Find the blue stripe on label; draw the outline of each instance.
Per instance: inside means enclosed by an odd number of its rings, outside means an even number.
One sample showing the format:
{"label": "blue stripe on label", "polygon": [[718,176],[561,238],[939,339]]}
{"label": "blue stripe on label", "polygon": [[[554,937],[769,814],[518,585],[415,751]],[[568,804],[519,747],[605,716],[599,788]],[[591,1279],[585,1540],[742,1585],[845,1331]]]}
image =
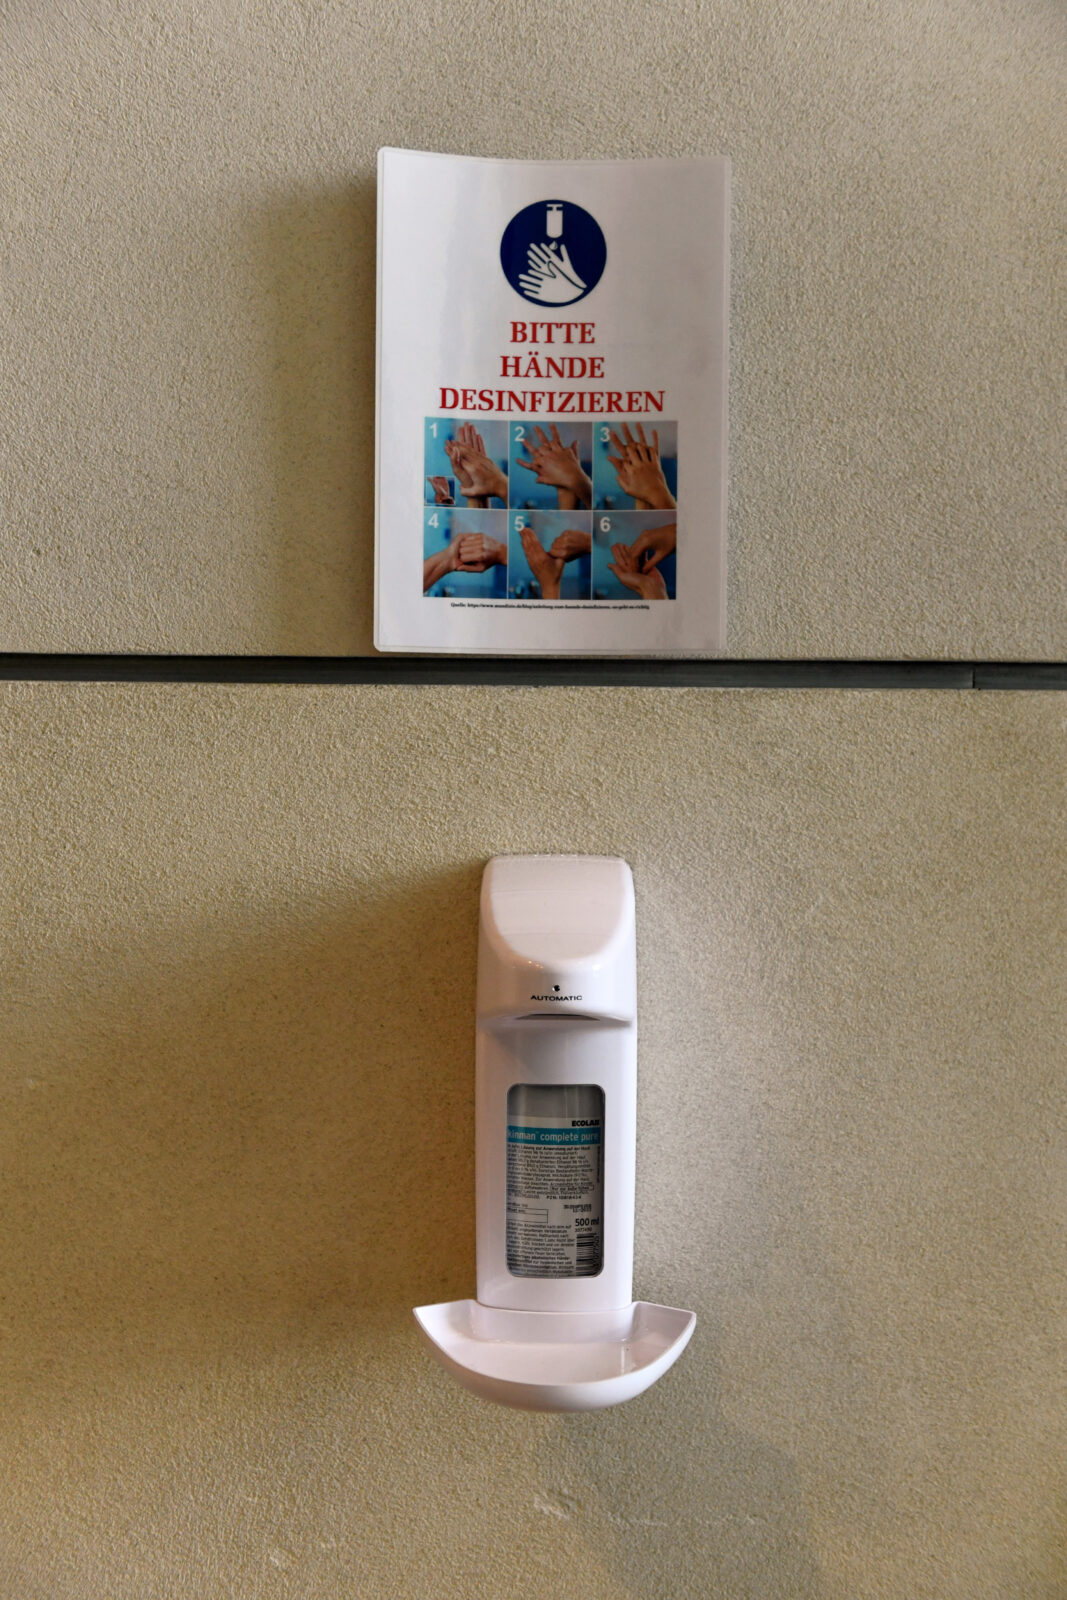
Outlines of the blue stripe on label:
{"label": "blue stripe on label", "polygon": [[507,1130],[507,1143],[526,1144],[581,1145],[596,1145],[601,1143],[601,1131],[599,1127],[565,1129],[508,1125]]}

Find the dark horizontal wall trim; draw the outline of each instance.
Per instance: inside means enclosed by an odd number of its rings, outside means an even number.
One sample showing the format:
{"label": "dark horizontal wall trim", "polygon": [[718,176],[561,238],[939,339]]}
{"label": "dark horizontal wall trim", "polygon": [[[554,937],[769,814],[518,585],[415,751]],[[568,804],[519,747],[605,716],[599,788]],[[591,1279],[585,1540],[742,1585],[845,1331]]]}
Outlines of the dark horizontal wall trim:
{"label": "dark horizontal wall trim", "polygon": [[198,683],[357,684],[532,686],[613,686],[743,688],[930,689],[1067,690],[1067,663],[971,663],[932,661],[606,659],[425,656],[320,657],[0,653],[0,679],[25,681]]}
{"label": "dark horizontal wall trim", "polygon": [[1019,689],[1028,690],[1043,689],[1062,690],[1067,689],[1067,663],[1028,664],[994,663],[990,664],[975,664],[975,687],[981,689]]}

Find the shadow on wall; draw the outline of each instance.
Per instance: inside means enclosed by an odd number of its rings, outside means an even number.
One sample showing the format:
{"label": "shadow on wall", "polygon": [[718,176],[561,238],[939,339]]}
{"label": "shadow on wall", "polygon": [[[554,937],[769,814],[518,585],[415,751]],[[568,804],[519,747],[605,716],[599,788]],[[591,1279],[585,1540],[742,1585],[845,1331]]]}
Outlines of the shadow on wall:
{"label": "shadow on wall", "polygon": [[309,640],[323,640],[324,653],[371,652],[373,627],[376,191],[373,180],[342,189],[281,199],[255,218],[250,248],[258,256],[268,286],[269,366],[266,377],[273,478],[264,521],[275,530],[279,562],[276,628],[280,652],[307,653]]}
{"label": "shadow on wall", "polygon": [[565,1421],[545,1433],[541,1446],[545,1483],[561,1487],[542,1506],[549,1516],[576,1522],[635,1595],[671,1595],[674,1600],[704,1600],[713,1596],[743,1596],[748,1600],[819,1600],[824,1594],[817,1563],[807,1545],[798,1474],[788,1456],[730,1424],[722,1410],[717,1330],[702,1316],[689,1349],[660,1385],[619,1408]]}
{"label": "shadow on wall", "polygon": [[[53,1003],[21,1018],[9,1033],[9,1063],[18,1059],[19,1099],[5,1110],[0,1167],[8,1395],[46,1403],[80,1387],[119,1386],[134,1369],[183,1362],[200,1368],[231,1351],[243,1362],[298,1341],[350,1340],[355,1373],[373,1345],[367,1329],[407,1327],[414,1303],[466,1293],[474,1273],[472,1056],[478,866],[405,887],[369,883],[352,908],[316,917],[303,908],[248,909],[276,933],[237,943],[231,906],[212,933],[161,928],[154,949],[94,949],[48,986]],[[181,947],[201,953],[184,965],[169,952]]]}

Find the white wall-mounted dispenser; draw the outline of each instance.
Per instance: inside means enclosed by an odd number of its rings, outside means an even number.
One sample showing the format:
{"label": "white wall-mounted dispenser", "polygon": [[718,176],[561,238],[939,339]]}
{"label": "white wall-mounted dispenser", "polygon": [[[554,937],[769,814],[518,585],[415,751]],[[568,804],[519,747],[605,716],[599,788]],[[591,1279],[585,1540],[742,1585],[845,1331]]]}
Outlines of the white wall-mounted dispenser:
{"label": "white wall-mounted dispenser", "polygon": [[633,1397],[654,1383],[682,1353],[696,1324],[693,1312],[632,1300],[636,1123],[636,972],[634,894],[630,868],[621,859],[574,856],[494,857],[483,873],[477,992],[476,1107],[477,1298],[419,1307],[414,1316],[433,1354],[465,1386],[484,1397],[532,1411],[597,1410]]}

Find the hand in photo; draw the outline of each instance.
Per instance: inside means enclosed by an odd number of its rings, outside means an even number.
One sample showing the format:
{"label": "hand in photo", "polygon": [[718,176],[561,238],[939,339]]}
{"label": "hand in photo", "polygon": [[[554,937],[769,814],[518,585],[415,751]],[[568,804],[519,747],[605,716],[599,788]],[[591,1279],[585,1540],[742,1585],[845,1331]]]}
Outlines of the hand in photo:
{"label": "hand in photo", "polygon": [[495,540],[485,534],[477,533],[458,534],[454,542],[457,547],[457,570],[482,573],[495,564],[507,565],[507,547],[506,542]]}
{"label": "hand in photo", "polygon": [[468,494],[485,506],[494,497],[507,504],[507,476],[487,454],[482,436],[474,429],[473,424],[465,423],[457,431],[457,438],[445,445],[446,452],[457,471],[465,498]]}
{"label": "hand in photo", "polygon": [[565,560],[546,551],[531,527],[525,526],[520,534],[523,551],[531,571],[539,584],[544,599],[559,599],[560,585]]}
{"label": "hand in photo", "polygon": [[647,600],[663,600],[668,598],[668,591],[663,577],[655,567],[642,568],[631,547],[621,544],[616,544],[611,547],[614,561],[607,566],[623,585]]}
{"label": "hand in photo", "polygon": [[[484,571],[490,563],[486,562],[485,566],[466,566],[461,550],[465,540],[480,539],[483,535],[465,534],[459,529],[455,529],[447,546],[424,560],[423,593],[441,578],[453,572],[462,571]],[[506,550],[502,559],[506,560]]]}
{"label": "hand in photo", "polygon": [[448,506],[455,504],[452,496],[448,479],[442,476],[432,476],[427,479],[434,494],[434,504]]}
{"label": "hand in photo", "polygon": [[646,439],[642,423],[636,424],[636,435],[631,433],[629,426],[626,422],[622,426],[622,438],[612,430],[610,437],[618,455],[607,457],[616,473],[620,489],[651,509],[674,509],[677,503],[668,486],[661,464],[658,430],[653,430],[651,442]]}
{"label": "hand in photo", "polygon": [[[474,495],[471,474],[457,457],[457,442],[447,438],[443,447],[455,474],[461,492],[468,508],[486,509],[488,502],[486,497]],[[457,430],[457,440],[460,444],[464,444],[468,431],[473,440],[480,440],[480,436],[475,431],[472,424],[464,423]]]}
{"label": "hand in photo", "polygon": [[630,551],[637,560],[641,570],[647,572],[656,566],[676,549],[677,527],[675,522],[643,532],[630,546]]}
{"label": "hand in photo", "polygon": [[591,555],[592,539],[588,531],[568,529],[561,533],[553,542],[548,552],[551,557],[558,559],[565,563],[583,556]]}
{"label": "hand in photo", "polygon": [[560,509],[575,509],[577,505],[589,508],[592,504],[592,486],[590,478],[583,470],[579,456],[579,443],[576,438],[570,445],[563,444],[556,424],[550,424],[550,437],[539,424],[533,426],[529,439],[524,438],[520,446],[531,457],[529,461],[518,457],[516,464],[536,474],[536,481],[573,496],[576,504],[567,504]]}

